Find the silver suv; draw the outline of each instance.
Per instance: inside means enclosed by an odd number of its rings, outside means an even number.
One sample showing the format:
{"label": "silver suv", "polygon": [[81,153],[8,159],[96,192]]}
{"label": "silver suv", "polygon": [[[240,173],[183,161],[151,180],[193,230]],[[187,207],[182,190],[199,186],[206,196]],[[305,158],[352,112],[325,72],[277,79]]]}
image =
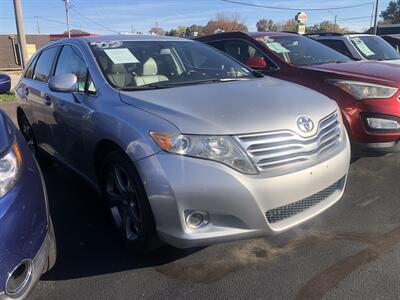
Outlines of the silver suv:
{"label": "silver suv", "polygon": [[288,82],[262,76],[211,47],[194,41],[165,37],[126,36],[106,37],[102,36],[62,40],[44,47],[32,58],[22,79],[17,88],[18,120],[20,128],[31,147],[37,154],[46,153],[72,169],[98,189],[109,208],[113,220],[123,241],[134,251],[145,251],[154,248],[160,240],[178,247],[191,247],[238,239],[257,237],[287,229],[319,214],[341,198],[345,185],[350,156],[349,141],[343,126],[340,112],[335,102],[316,92]]}

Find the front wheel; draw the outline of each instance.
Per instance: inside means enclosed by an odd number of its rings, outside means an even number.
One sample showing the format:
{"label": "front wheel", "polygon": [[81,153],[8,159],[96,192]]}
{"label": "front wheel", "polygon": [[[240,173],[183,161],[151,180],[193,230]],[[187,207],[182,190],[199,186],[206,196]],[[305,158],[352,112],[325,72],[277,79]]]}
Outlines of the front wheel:
{"label": "front wheel", "polygon": [[106,156],[102,164],[100,178],[102,195],[108,208],[119,237],[130,250],[134,252],[148,252],[155,249],[159,244],[156,233],[154,220],[150,205],[141,180],[131,160],[121,151],[115,151]]}

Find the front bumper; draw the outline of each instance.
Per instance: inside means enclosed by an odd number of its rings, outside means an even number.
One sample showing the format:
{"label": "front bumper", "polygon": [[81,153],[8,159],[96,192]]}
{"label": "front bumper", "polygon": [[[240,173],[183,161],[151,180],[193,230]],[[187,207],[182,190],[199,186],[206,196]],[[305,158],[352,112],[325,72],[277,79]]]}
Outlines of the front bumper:
{"label": "front bumper", "polygon": [[32,261],[32,268],[31,275],[28,282],[26,287],[21,294],[14,297],[9,297],[5,292],[0,293],[0,300],[14,300],[25,299],[29,294],[39,280],[43,272],[46,265],[47,265],[49,253],[51,245],[54,241],[53,242],[54,237],[52,237],[49,231],[46,235],[44,240],[38,252]]}
{"label": "front bumper", "polygon": [[400,95],[396,95],[391,99],[372,99],[359,101],[349,106],[342,109],[343,117],[352,145],[352,155],[356,157],[375,156],[380,156],[392,153],[396,153],[400,152],[400,147],[399,143],[400,139],[400,130],[384,129],[379,129],[371,128],[366,120],[369,117],[394,121],[400,123],[400,108],[398,99]]}
{"label": "front bumper", "polygon": [[[328,208],[341,198],[344,188],[350,160],[350,148],[347,138],[341,149],[328,159],[321,163],[298,171],[277,176],[272,176],[267,172],[251,176],[240,173],[222,164],[210,161],[186,157],[162,152],[137,162],[138,169],[144,183],[156,223],[158,234],[162,240],[179,248],[184,248],[200,246],[240,239],[258,237],[283,231],[301,223],[317,215]],[[296,214],[290,216],[272,224],[266,219],[266,212],[276,209],[282,209],[286,206],[298,203],[315,195],[336,183],[339,187],[321,201]],[[209,224],[199,229],[191,229],[186,225],[185,214],[191,211],[206,211],[209,215]]]}

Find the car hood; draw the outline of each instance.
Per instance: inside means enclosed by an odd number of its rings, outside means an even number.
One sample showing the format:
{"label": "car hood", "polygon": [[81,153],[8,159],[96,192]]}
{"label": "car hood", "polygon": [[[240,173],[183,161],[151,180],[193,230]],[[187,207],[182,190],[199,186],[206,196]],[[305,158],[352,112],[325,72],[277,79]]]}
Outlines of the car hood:
{"label": "car hood", "polygon": [[363,79],[369,82],[379,82],[382,84],[387,84],[393,86],[400,87],[400,70],[399,66],[393,63],[385,63],[377,61],[351,61],[353,62],[341,63],[334,63],[318,65],[307,66],[303,66],[300,68],[311,70],[321,71],[325,72],[329,72],[335,75],[344,75],[349,76],[358,77],[359,80]]}
{"label": "car hood", "polygon": [[336,110],[337,106],[335,102],[312,90],[284,81],[268,77],[258,79],[177,87],[165,89],[139,91],[121,92],[121,98],[123,102],[132,105],[156,115],[174,124],[181,133],[192,134],[206,134],[227,135],[262,132],[276,130],[288,129],[301,134],[297,126],[297,120],[299,116],[305,115],[313,119],[316,124],[322,118]]}

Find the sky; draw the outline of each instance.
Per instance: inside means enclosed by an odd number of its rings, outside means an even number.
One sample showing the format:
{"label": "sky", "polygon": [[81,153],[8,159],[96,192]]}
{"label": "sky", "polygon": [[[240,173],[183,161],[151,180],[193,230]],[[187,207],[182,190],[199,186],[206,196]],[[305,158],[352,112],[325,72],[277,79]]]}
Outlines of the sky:
{"label": "sky", "polygon": [[[70,12],[71,28],[78,29],[93,33],[106,34],[125,32],[138,32],[147,33],[151,27],[157,26],[167,30],[181,25],[188,26],[195,24],[204,25],[219,12],[223,12],[227,14],[238,14],[240,18],[248,27],[250,31],[256,31],[256,22],[262,18],[272,19],[277,22],[285,21],[294,17],[297,11],[289,11],[243,6],[218,0],[70,0]],[[286,8],[300,8],[307,13],[309,19],[307,24],[311,25],[326,20],[333,21],[336,15],[338,24],[355,31],[360,31],[370,27],[371,17],[374,0],[337,0],[333,1],[309,0],[236,0],[240,2]],[[62,0],[22,0],[25,29],[27,34],[38,34],[38,22],[41,34],[61,33],[66,30],[64,3]],[[13,5],[13,0],[0,0],[0,34],[16,33]],[[353,5],[366,4],[365,6],[347,9],[320,10],[316,11],[307,9],[322,9]],[[381,0],[379,12],[386,8],[390,0]]]}

